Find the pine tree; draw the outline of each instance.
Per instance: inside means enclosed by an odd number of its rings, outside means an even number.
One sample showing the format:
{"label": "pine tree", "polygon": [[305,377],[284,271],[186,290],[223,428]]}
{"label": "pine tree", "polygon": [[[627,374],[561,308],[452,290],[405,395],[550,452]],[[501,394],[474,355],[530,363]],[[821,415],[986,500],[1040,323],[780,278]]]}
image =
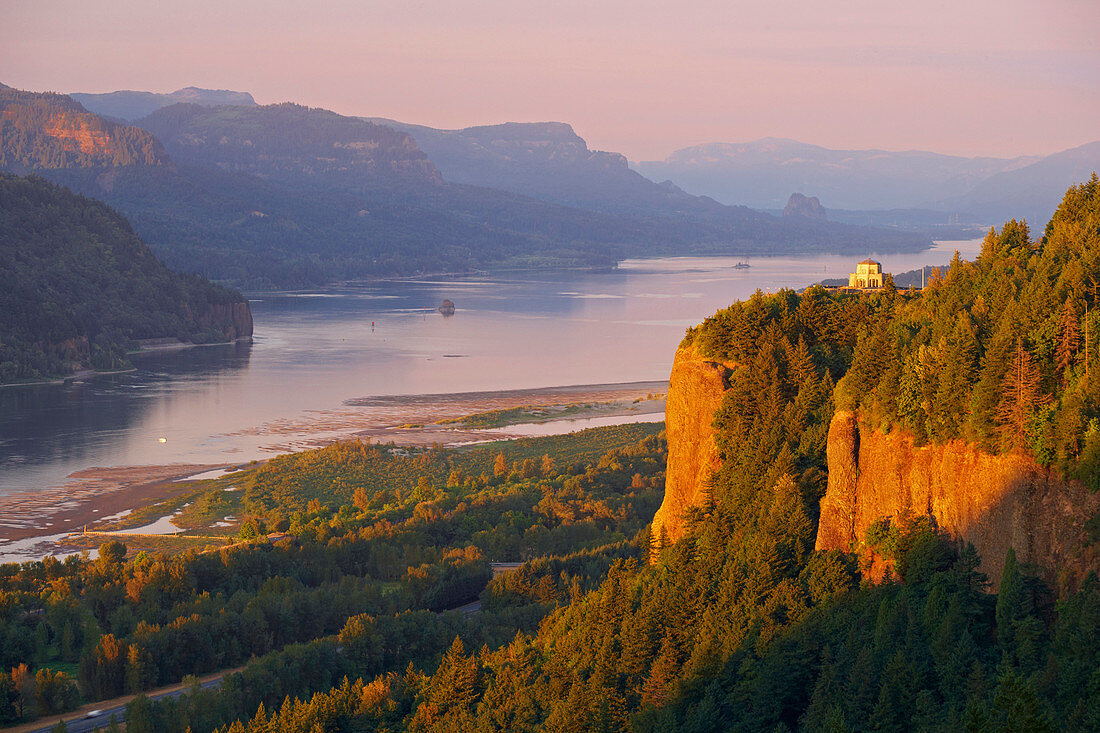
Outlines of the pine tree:
{"label": "pine tree", "polygon": [[1029,422],[1037,408],[1050,401],[1050,396],[1041,392],[1040,384],[1041,376],[1029,352],[1018,342],[1010,364],[1002,382],[1002,398],[997,412],[1003,443],[1007,448],[1022,447],[1030,435]]}
{"label": "pine tree", "polygon": [[1022,614],[1022,608],[1024,600],[1023,580],[1019,571],[1017,560],[1014,549],[1010,546],[1006,555],[1001,581],[998,591],[995,615],[996,619],[998,639],[1004,652],[1008,655],[1012,653],[1014,646],[1014,635],[1016,623]]}

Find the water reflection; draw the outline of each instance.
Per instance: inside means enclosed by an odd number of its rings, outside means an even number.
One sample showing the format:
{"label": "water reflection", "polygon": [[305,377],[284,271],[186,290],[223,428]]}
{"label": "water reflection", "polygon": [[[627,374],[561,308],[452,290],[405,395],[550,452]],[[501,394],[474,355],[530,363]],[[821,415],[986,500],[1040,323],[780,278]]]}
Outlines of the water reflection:
{"label": "water reflection", "polygon": [[116,465],[129,453],[124,446],[133,439],[132,432],[163,401],[197,383],[209,385],[248,367],[251,347],[244,343],[171,351],[152,352],[134,357],[135,371],[54,385],[36,385],[0,389],[0,490],[32,487],[54,482],[58,476],[91,465]]}
{"label": "water reflection", "polygon": [[[611,271],[522,273],[489,278],[449,279],[438,278],[353,285],[296,293],[264,293],[251,299],[256,324],[255,345],[220,346],[152,353],[135,358],[136,372],[69,385],[0,389],[0,491],[55,485],[70,472],[94,465],[237,462],[272,455],[308,435],[308,423],[329,420],[348,409],[346,400],[363,396],[461,392],[666,379],[684,329],[752,291],[802,286],[826,277],[845,277],[859,257],[822,256],[802,258],[754,258],[749,269],[734,269],[738,258],[674,258],[628,261]],[[956,247],[972,258],[981,242],[949,243],[922,254],[878,257],[887,271],[899,272],[947,262]],[[443,317],[438,308],[445,298],[456,304],[454,317]]]}

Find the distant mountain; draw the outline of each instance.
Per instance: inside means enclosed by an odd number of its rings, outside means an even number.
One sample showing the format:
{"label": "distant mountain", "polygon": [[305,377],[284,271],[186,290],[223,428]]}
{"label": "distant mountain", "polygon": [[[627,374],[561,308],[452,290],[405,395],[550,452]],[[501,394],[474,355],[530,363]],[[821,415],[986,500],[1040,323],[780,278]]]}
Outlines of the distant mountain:
{"label": "distant mountain", "polygon": [[210,90],[189,86],[170,93],[160,93],[124,90],[107,93],[73,93],[69,95],[92,113],[125,121],[132,121],[148,115],[160,108],[179,103],[187,103],[208,106],[233,105],[238,106],[255,106],[256,102],[250,93],[227,90]]}
{"label": "distant mountain", "polygon": [[834,150],[788,139],[766,138],[746,143],[710,143],[677,150],[664,161],[638,162],[634,167],[644,175],[657,180],[669,179],[692,194],[706,195],[723,202],[738,203],[762,209],[781,209],[792,191],[819,197],[822,205],[830,209],[876,209],[909,208],[964,194],[985,178],[1034,163],[1038,158],[969,158],[918,151]]}
{"label": "distant mountain", "polygon": [[[21,152],[9,160],[117,207],[168,265],[250,288],[301,287],[354,278],[521,267],[611,266],[623,258],[659,255],[914,251],[928,245],[928,238],[910,233],[815,221],[799,217],[779,218],[683,193],[673,186],[658,186],[629,170],[619,155],[590,153],[583,141],[567,140],[539,164],[538,145],[528,145],[529,130],[519,125],[505,166],[516,180],[546,179],[539,198],[509,190],[449,182],[407,132],[326,111],[289,104],[254,107],[206,107],[182,104],[161,109],[138,121],[144,129],[103,121],[66,97],[8,90],[0,115],[26,121],[16,134],[0,138],[0,150]],[[96,155],[59,157],[50,151],[66,148],[77,131],[97,125]],[[52,123],[52,107],[65,103],[73,116],[62,125]],[[553,199],[554,190],[565,196],[571,184],[580,190],[572,207]],[[146,159],[109,155],[104,151],[152,150]],[[518,151],[533,149],[526,163]]]}
{"label": "distant mountain", "polygon": [[380,118],[370,118],[375,122],[409,133],[437,166],[447,181],[506,190],[543,200],[575,207],[619,213],[683,212],[684,208],[701,208],[714,212],[723,208],[712,201],[703,201],[670,184],[660,185],[630,169],[627,159],[619,153],[590,150],[569,124],[558,122],[530,123],[510,123],[453,130],[442,130]]}
{"label": "distant mountain", "polygon": [[629,168],[626,158],[618,153],[591,150],[569,125],[561,122],[510,123],[453,130],[442,130],[380,118],[370,120],[409,132],[435,163],[446,181],[503,189],[545,201],[605,213],[643,217],[648,221],[675,221],[680,226],[693,226],[703,242],[737,241],[743,244],[746,238],[773,241],[786,237],[787,241],[776,245],[785,252],[792,242],[832,241],[832,246],[883,248],[902,246],[901,240],[917,241],[917,236],[834,225],[808,219],[782,221],[746,207],[722,204],[710,198],[687,193],[671,182],[657,183]]}
{"label": "distant mountain", "polygon": [[157,260],[124,218],[101,203],[75,194],[42,179],[0,174],[0,383],[67,374],[84,367],[111,369],[125,365],[125,352],[136,340],[160,338],[183,339],[201,343],[247,338],[252,336],[252,320],[247,301],[240,295],[198,277],[174,273]]}
{"label": "distant mountain", "polygon": [[1039,236],[1064,195],[1067,184],[1086,182],[1094,172],[1100,171],[1100,140],[1050,155],[1029,165],[1000,173],[978,183],[962,195],[937,201],[935,207],[944,210],[962,210],[974,212],[990,224],[1002,222],[1010,218],[1025,218],[1031,224],[1033,236]]}
{"label": "distant mountain", "polygon": [[87,111],[68,96],[50,93],[31,94],[0,84],[0,169],[22,174],[34,170],[72,168],[100,168],[138,166],[170,167],[171,163],[161,143],[151,134],[143,130],[104,119]]}
{"label": "distant mountain", "polygon": [[384,181],[387,186],[397,181],[433,185],[442,182],[438,170],[407,133],[355,118],[342,116],[326,110],[286,103],[276,105],[245,107],[205,107],[193,104],[179,104],[160,109],[135,123],[163,141],[172,157],[182,164],[214,168],[226,172],[251,174],[267,179],[296,182],[305,177],[332,186],[359,188]]}

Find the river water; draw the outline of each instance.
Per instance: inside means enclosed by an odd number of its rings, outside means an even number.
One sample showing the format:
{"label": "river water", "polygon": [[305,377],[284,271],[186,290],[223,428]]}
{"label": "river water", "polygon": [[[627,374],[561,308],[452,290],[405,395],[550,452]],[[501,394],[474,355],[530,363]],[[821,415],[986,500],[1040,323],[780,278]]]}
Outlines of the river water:
{"label": "river water", "polygon": [[[304,292],[259,294],[250,298],[255,322],[255,344],[213,346],[136,355],[132,373],[101,376],[76,384],[0,388],[0,493],[58,485],[71,472],[93,466],[239,462],[282,452],[312,416],[343,408],[345,400],[376,395],[430,394],[668,379],[674,352],[687,327],[759,289],[800,288],[824,278],[846,278],[857,258],[834,256],[753,259],[749,269],[733,269],[736,258],[670,258],[625,261],[613,270],[598,272],[557,271],[476,278],[387,281]],[[887,271],[901,272],[948,261],[955,250],[972,259],[981,240],[939,243],[924,253],[876,256]],[[436,310],[445,297],[456,303],[457,313],[446,318]],[[258,426],[285,425],[278,441]]]}

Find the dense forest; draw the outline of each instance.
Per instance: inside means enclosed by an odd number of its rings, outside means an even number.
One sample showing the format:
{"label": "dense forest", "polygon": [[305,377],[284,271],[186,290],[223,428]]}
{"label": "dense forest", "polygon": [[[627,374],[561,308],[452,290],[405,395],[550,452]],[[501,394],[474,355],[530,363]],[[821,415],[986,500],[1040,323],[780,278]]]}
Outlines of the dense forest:
{"label": "dense forest", "polygon": [[170,337],[198,343],[215,342],[251,335],[251,322],[243,297],[197,276],[176,274],[163,265],[134,233],[127,221],[102,203],[74,194],[39,178],[0,174],[0,383],[69,374],[76,368],[116,369],[126,365],[126,352],[139,339]]}
{"label": "dense forest", "polygon": [[[498,449],[403,451],[353,442],[279,458],[232,480],[242,488],[219,482],[192,498],[196,511],[221,518],[231,512],[242,516],[236,544],[171,554],[130,551],[116,539],[100,545],[97,556],[0,566],[0,669],[12,671],[0,674],[0,723],[70,710],[80,700],[95,701],[260,659],[214,695],[218,701],[196,706],[192,721],[168,702],[151,709],[173,730],[208,729],[295,695],[325,691],[344,675],[372,675],[409,662],[431,667],[458,635],[497,647],[522,630],[531,632],[555,602],[593,590],[616,558],[641,558],[646,546],[645,523],[660,501],[665,454],[661,425],[644,424],[555,438],[518,441]],[[518,561],[552,556],[556,558],[490,583],[490,561]],[[476,619],[443,612],[479,598],[484,604]]]}

